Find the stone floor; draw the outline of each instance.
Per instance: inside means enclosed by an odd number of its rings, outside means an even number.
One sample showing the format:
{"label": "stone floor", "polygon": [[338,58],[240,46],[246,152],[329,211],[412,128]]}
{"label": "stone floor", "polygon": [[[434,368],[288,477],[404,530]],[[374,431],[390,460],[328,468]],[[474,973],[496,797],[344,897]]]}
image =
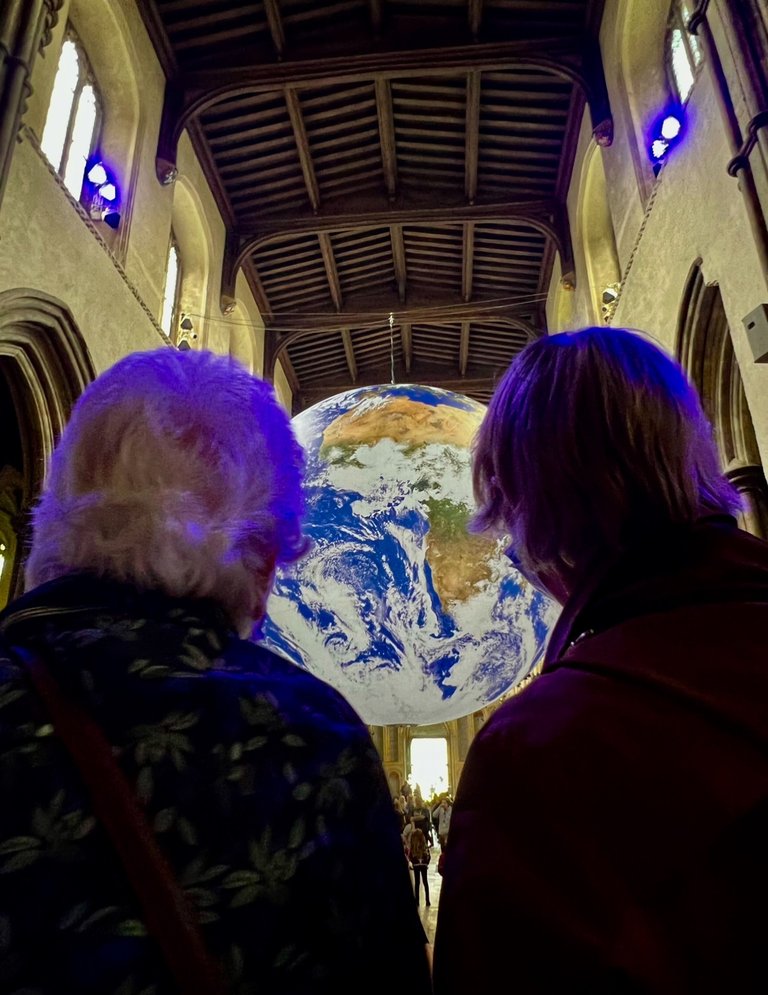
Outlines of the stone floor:
{"label": "stone floor", "polygon": [[[440,852],[438,845],[431,848],[431,859],[427,873],[430,895],[431,906],[426,906],[423,888],[420,889],[420,899],[419,914],[430,943],[434,943],[437,919],[439,899],[442,880],[437,871],[437,864]],[[411,870],[411,880],[413,885],[413,874]]]}

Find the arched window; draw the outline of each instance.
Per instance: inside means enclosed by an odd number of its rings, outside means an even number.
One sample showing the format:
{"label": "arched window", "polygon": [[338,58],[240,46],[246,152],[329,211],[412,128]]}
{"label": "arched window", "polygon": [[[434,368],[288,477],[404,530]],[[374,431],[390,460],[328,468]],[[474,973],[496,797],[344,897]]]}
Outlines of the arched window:
{"label": "arched window", "polygon": [[178,319],[181,284],[181,263],[178,245],[172,233],[167,260],[166,274],[161,321],[161,327],[171,338],[175,339],[176,324]]}
{"label": "arched window", "polygon": [[690,0],[673,0],[670,11],[666,44],[667,69],[673,91],[682,105],[686,102],[693,87],[697,70],[702,61],[702,52],[697,38],[687,31],[687,24],[692,12]]}
{"label": "arched window", "polygon": [[86,165],[96,146],[101,115],[101,103],[96,84],[84,51],[73,33],[69,30],[63,44],[41,144],[42,150],[52,165],[63,179],[65,186],[76,200],[80,201]]}

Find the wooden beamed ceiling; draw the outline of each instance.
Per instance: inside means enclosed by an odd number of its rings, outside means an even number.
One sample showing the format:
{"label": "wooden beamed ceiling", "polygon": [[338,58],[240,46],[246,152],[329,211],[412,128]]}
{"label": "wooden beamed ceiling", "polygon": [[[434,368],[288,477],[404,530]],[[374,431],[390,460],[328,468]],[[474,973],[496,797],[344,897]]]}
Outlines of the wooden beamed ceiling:
{"label": "wooden beamed ceiling", "polygon": [[574,276],[565,200],[582,113],[587,105],[597,141],[609,145],[613,132],[596,39],[604,0],[431,0],[427,4],[392,0],[139,0],[140,8],[169,79],[158,151],[158,176],[172,182],[178,137],[188,127],[228,227],[221,302],[228,304],[241,267],[250,283],[266,324],[266,373],[280,360],[295,392],[295,410],[337,391],[394,378],[446,386],[487,401],[500,374],[526,342],[545,331],[544,303],[556,251],[567,280]]}

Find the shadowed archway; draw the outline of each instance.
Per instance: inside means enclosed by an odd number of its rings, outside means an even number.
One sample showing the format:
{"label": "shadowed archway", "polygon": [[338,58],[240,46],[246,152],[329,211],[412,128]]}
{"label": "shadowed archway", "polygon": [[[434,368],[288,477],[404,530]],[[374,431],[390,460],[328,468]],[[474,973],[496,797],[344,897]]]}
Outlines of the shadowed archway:
{"label": "shadowed archway", "polygon": [[678,323],[676,355],[699,392],[706,412],[712,422],[725,473],[741,493],[744,504],[740,525],[760,537],[768,537],[768,487],[756,439],[752,418],[735,354],[719,287],[715,284],[706,285],[699,261],[692,267],[683,297]]}
{"label": "shadowed archway", "polygon": [[21,567],[29,540],[29,510],[41,489],[49,459],[77,398],[95,376],[95,370],[83,338],[70,311],[59,300],[34,290],[19,288],[0,293],[0,369],[8,399],[8,410],[16,417],[11,435],[18,441],[4,477],[3,491],[0,495],[0,514],[9,554],[5,567],[6,579],[3,588],[11,598],[21,591]]}

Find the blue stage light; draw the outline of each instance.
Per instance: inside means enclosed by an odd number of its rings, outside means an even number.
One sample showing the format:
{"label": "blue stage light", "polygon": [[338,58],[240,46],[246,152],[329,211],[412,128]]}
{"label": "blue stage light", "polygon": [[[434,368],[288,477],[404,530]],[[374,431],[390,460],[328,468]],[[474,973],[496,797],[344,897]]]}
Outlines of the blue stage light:
{"label": "blue stage light", "polygon": [[114,183],[108,182],[100,186],[98,191],[99,195],[103,200],[111,202],[115,201],[117,198],[117,189]]}
{"label": "blue stage light", "polygon": [[679,143],[683,136],[685,128],[685,120],[682,108],[676,107],[667,109],[655,119],[648,135],[648,152],[656,174],[659,170],[661,165],[668,157],[673,148]]}
{"label": "blue stage light", "polygon": [[663,138],[669,141],[678,137],[682,128],[682,123],[680,119],[674,115],[669,115],[664,118],[661,127],[661,134]]}
{"label": "blue stage light", "polygon": [[87,174],[88,181],[96,186],[106,183],[108,175],[103,163],[97,162],[91,166]]}

